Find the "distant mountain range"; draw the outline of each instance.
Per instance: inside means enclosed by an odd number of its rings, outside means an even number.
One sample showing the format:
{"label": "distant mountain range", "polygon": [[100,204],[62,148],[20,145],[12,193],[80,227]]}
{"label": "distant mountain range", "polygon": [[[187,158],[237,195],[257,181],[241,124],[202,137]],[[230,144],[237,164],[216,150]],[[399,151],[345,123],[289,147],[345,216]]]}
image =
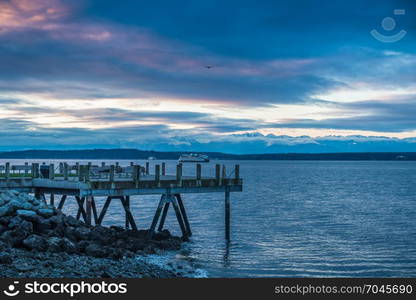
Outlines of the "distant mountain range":
{"label": "distant mountain range", "polygon": [[[135,149],[93,149],[89,150],[32,150],[16,151],[0,152],[0,159],[92,159],[146,159],[153,156],[157,159],[178,159],[180,155],[187,152],[170,152],[146,151]],[[212,159],[231,160],[390,160],[416,160],[416,152],[362,152],[340,153],[279,153],[257,154],[230,154],[218,152],[194,152],[206,154]]]}

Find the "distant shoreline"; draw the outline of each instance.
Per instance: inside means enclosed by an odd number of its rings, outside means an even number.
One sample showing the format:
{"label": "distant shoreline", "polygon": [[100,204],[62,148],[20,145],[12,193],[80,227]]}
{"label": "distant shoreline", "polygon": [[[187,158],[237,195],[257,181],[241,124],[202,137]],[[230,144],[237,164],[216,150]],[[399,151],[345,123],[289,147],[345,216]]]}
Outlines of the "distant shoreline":
{"label": "distant shoreline", "polygon": [[[29,150],[0,152],[0,159],[94,159],[116,159],[131,160],[146,159],[150,157],[154,157],[160,160],[176,160],[182,153],[190,153],[190,151],[172,152],[147,151],[135,149],[92,149],[88,150]],[[324,153],[282,153],[260,154],[232,154],[217,152],[192,152],[207,154],[213,160],[293,160],[338,161],[416,161],[416,152],[368,152]]]}

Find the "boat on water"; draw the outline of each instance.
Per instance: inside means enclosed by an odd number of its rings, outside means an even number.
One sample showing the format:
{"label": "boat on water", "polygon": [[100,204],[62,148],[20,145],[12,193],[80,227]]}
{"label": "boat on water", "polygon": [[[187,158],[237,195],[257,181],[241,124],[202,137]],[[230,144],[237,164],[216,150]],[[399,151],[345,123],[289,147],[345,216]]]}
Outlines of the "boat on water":
{"label": "boat on water", "polygon": [[188,154],[183,154],[179,157],[178,161],[181,162],[209,162],[209,158],[207,155],[199,154],[195,154],[192,153]]}
{"label": "boat on water", "polygon": [[156,160],[156,158],[152,156],[148,157],[148,160]]}

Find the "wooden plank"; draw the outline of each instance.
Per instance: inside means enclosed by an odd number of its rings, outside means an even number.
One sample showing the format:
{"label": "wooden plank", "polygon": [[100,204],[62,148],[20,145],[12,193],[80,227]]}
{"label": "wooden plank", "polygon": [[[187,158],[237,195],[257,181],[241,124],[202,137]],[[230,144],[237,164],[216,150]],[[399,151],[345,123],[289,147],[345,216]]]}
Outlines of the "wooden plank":
{"label": "wooden plank", "polygon": [[[172,194],[178,193],[182,194],[187,193],[214,193],[219,192],[224,193],[227,186],[210,186],[205,187],[183,187],[161,188],[141,188],[109,189],[95,189],[87,192],[95,196],[106,196],[143,195],[158,195],[171,192]],[[230,188],[230,192],[242,192],[242,185],[231,185]],[[81,191],[82,196],[84,191]]]}

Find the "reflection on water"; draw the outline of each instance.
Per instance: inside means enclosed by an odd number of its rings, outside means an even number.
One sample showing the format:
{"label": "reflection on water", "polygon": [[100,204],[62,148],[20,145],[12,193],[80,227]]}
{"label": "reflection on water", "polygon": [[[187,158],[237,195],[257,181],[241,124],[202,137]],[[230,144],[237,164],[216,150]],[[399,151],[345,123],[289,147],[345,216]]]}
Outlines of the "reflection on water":
{"label": "reflection on water", "polygon": [[[228,171],[236,163],[241,163],[241,175],[244,180],[244,192],[231,194],[231,219],[232,241],[228,246],[224,239],[224,194],[184,194],[183,198],[193,231],[192,241],[186,244],[184,256],[195,264],[207,270],[210,276],[239,277],[298,276],[316,277],[335,276],[362,277],[393,276],[416,277],[416,166],[416,162],[357,162],[271,161],[244,161],[240,162],[226,161]],[[132,212],[139,227],[148,228],[159,200],[158,196],[131,197]],[[104,225],[125,224],[120,202],[114,201],[110,206]],[[181,233],[171,210],[165,224],[175,234]],[[203,165],[204,175],[214,176],[214,162]],[[76,212],[76,202],[69,198],[64,212]],[[185,163],[184,174],[195,174],[194,165]],[[175,160],[167,163],[167,173],[175,173]],[[104,198],[97,198],[98,210],[103,206]],[[153,160],[151,164],[159,163]]]}

